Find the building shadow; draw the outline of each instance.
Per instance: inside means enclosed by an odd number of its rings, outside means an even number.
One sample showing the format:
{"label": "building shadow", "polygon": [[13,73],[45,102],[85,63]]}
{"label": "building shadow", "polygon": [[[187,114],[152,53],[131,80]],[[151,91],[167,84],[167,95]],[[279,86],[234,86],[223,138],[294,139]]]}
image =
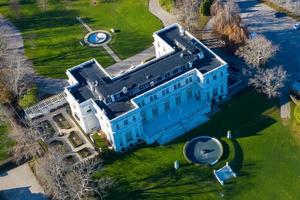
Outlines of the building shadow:
{"label": "building shadow", "polygon": [[46,200],[47,198],[44,194],[40,193],[33,193],[30,191],[30,187],[19,187],[21,188],[16,188],[4,190],[0,191],[0,199],[3,200]]}

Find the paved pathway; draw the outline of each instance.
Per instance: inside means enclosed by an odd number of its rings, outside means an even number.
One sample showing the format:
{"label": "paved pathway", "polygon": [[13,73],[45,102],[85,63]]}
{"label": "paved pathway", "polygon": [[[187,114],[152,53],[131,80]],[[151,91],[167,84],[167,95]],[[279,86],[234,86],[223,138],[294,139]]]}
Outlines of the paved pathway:
{"label": "paved pathway", "polygon": [[106,44],[104,44],[103,47],[106,51],[115,61],[116,62],[120,62],[121,60],[110,47]]}
{"label": "paved pathway", "polygon": [[88,32],[92,32],[92,29],[81,19],[82,18],[78,16],[78,17],[75,18],[86,28]]}
{"label": "paved pathway", "polygon": [[29,166],[26,162],[25,164],[19,166],[15,168],[0,172],[0,199],[3,200],[44,200],[48,199],[44,196],[44,192],[42,188],[36,179]]}
{"label": "paved pathway", "polygon": [[159,0],[150,0],[149,3],[149,8],[150,12],[161,20],[164,26],[168,26],[169,25],[177,22],[176,16],[173,15],[168,12],[162,8],[161,7],[159,3]]}

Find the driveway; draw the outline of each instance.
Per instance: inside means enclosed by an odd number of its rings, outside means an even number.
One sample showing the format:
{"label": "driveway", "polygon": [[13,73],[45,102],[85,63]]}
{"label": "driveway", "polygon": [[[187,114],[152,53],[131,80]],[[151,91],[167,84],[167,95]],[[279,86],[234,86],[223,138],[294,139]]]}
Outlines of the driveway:
{"label": "driveway", "polygon": [[36,179],[30,168],[27,163],[24,164],[19,166],[15,168],[6,170],[0,172],[0,199],[3,200],[44,200],[48,199],[44,196],[44,192],[42,188]]}
{"label": "driveway", "polygon": [[241,16],[244,23],[248,28],[250,32],[255,32],[260,33],[264,35],[275,44],[279,46],[279,51],[275,57],[275,58],[270,61],[271,66],[282,65],[287,71],[290,76],[288,84],[286,86],[286,91],[291,83],[295,80],[300,78],[300,31],[293,30],[293,26],[297,21],[289,17],[276,18],[272,15],[276,12],[267,6],[254,0],[236,0],[241,10]]}

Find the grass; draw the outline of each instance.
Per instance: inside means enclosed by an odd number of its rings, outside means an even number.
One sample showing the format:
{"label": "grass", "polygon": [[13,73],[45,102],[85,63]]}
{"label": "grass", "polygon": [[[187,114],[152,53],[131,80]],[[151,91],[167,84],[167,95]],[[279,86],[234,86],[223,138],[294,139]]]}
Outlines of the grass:
{"label": "grass", "polygon": [[8,136],[8,130],[7,126],[3,125],[0,125],[0,161],[2,161],[8,158],[9,157],[9,153],[12,146],[14,144],[13,141],[10,140]]}
{"label": "grass", "polygon": [[210,19],[210,16],[206,16],[200,13],[199,14],[199,27],[200,29],[204,29],[206,25]]}
{"label": "grass", "polygon": [[25,52],[28,58],[32,60],[35,68],[39,74],[55,78],[66,78],[65,70],[80,63],[90,59],[95,58],[105,67],[114,63],[113,59],[106,53],[103,48],[90,48],[81,46],[79,43],[87,32],[76,19],[76,16],[81,16],[88,25],[93,29],[103,29],[108,31],[112,28],[120,30],[120,32],[112,34],[113,38],[109,45],[116,53],[122,59],[132,56],[150,46],[153,41],[152,36],[153,32],[161,28],[161,24],[159,20],[148,11],[148,0],[116,0],[108,2],[101,1],[95,6],[91,5],[89,1],[85,0],[69,1],[68,5],[62,2],[55,0],[49,0],[48,11],[41,11],[37,6],[35,1],[21,1],[21,15],[19,19],[13,18],[8,4],[6,0],[0,0],[0,13],[11,19],[14,24],[21,32],[24,39],[25,47]]}
{"label": "grass", "polygon": [[20,99],[18,103],[20,107],[24,109],[25,108],[29,107],[37,103],[38,101],[37,94],[38,96],[38,90],[37,86],[34,86],[28,90]]}
{"label": "grass", "polygon": [[279,12],[283,12],[283,13],[287,14],[287,16],[291,17],[297,20],[300,20],[300,16],[295,14],[292,12],[278,5],[277,4],[267,0],[262,0],[263,3],[275,10]]}
{"label": "grass", "polygon": [[[221,111],[212,117],[210,121],[171,143],[164,146],[150,146],[137,149],[125,154],[114,154],[105,157],[106,163],[105,168],[102,172],[98,172],[96,176],[112,176],[117,180],[118,184],[110,194],[108,199],[196,199],[207,200],[216,199],[245,200],[262,199],[266,200],[281,199],[300,199],[299,185],[300,163],[300,147],[294,133],[290,131],[290,127],[283,125],[280,119],[276,102],[268,100],[253,91],[246,91],[229,102],[221,106]],[[199,135],[209,135],[223,139],[224,147],[224,155],[221,162],[210,168],[189,164],[184,158],[182,151],[185,141]],[[222,188],[213,175],[213,169],[222,167],[228,160],[238,173],[238,177]],[[232,131],[235,140],[229,141],[225,138],[228,128]],[[181,168],[176,172],[173,167],[175,160],[179,160]],[[225,194],[222,198],[220,194]]]}

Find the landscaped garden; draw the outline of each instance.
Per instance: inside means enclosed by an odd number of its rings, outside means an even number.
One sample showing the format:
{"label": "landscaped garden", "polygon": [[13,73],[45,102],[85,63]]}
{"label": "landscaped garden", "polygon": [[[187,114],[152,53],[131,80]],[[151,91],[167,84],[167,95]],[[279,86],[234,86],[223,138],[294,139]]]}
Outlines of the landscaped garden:
{"label": "landscaped garden", "polygon": [[25,1],[20,1],[20,15],[19,19],[12,17],[13,12],[11,12],[9,3],[5,0],[0,0],[0,12],[5,16],[9,17],[12,21],[22,33],[25,42],[26,54],[33,62],[34,66],[38,73],[48,76],[58,78],[65,78],[65,70],[71,67],[79,64],[92,58],[96,58],[104,67],[111,65],[114,61],[106,52],[103,48],[89,48],[85,46],[81,46],[79,43],[87,32],[75,17],[80,16],[93,30],[100,29],[108,31],[112,28],[120,31],[112,34],[112,40],[109,45],[121,59],[131,56],[151,46],[153,41],[152,36],[153,32],[161,28],[161,22],[148,11],[148,0],[139,0],[141,1],[132,0],[97,1],[96,5],[84,0],[59,2],[55,1],[48,1],[48,8],[44,11],[38,7],[36,3]]}
{"label": "landscaped garden", "polygon": [[[145,146],[124,154],[110,154],[104,157],[106,161],[104,171],[97,174],[99,176],[112,176],[119,183],[110,194],[109,199],[205,199],[209,200],[216,199],[244,200],[263,199],[300,199],[300,183],[299,179],[300,173],[300,149],[299,138],[291,131],[290,123],[282,123],[278,111],[277,102],[269,100],[253,91],[245,91],[227,103],[221,106],[221,111],[212,117],[210,121],[171,143],[163,146]],[[201,135],[208,135],[220,139],[223,144],[224,154],[219,163],[212,167],[198,166],[187,162],[183,155],[183,147],[186,141]],[[224,166],[228,160],[239,176],[222,187],[213,176],[213,169],[218,169]],[[231,130],[234,139],[229,141],[226,137],[227,130]],[[179,160],[180,168],[176,171],[173,166],[175,160]]]}

